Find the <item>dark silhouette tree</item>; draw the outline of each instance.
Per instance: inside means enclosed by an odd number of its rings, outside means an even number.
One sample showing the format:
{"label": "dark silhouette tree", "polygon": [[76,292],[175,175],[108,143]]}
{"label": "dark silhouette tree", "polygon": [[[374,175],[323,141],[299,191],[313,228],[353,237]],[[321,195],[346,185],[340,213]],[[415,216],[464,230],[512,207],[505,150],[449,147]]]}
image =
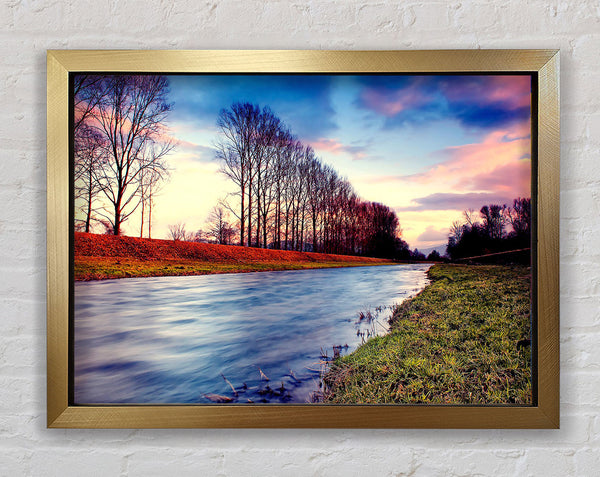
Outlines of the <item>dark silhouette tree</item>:
{"label": "dark silhouette tree", "polygon": [[[220,134],[216,143],[217,157],[221,162],[221,171],[237,185],[237,191],[229,197],[235,200],[223,202],[223,207],[232,213],[239,225],[240,245],[283,249],[320,251],[330,253],[361,254],[382,257],[392,257],[410,255],[408,247],[399,237],[399,221],[394,211],[382,204],[363,201],[358,197],[350,183],[316,156],[313,149],[297,140],[290,130],[269,108],[247,103],[234,103],[229,108],[221,110],[217,119]],[[219,236],[217,227],[213,236]]]}
{"label": "dark silhouette tree", "polygon": [[107,86],[104,80],[103,76],[80,74],[73,77],[73,98],[74,114],[73,131],[76,137],[79,129],[86,125],[91,114],[94,110],[105,97],[108,91]]}
{"label": "dark silhouette tree", "polygon": [[236,232],[229,222],[226,209],[221,204],[213,208],[210,213],[208,218],[206,234],[220,244],[230,244]]}
{"label": "dark silhouette tree", "polygon": [[143,183],[142,176],[146,172],[154,174],[160,178],[166,175],[167,168],[164,158],[174,147],[174,142],[166,137],[165,121],[172,105],[167,101],[168,82],[166,77],[153,75],[103,75],[94,79],[94,86],[103,92],[101,100],[87,113],[86,124],[101,135],[105,150],[105,160],[96,171],[96,178],[112,212],[98,213],[112,224],[114,235],[120,235],[122,224],[136,211],[142,201],[140,193]]}
{"label": "dark silhouette tree", "polygon": [[173,224],[168,226],[170,238],[174,241],[193,241],[195,238],[195,234],[186,230],[186,225],[182,222],[178,222],[177,224]]}
{"label": "dark silhouette tree", "polygon": [[514,235],[518,237],[524,237],[528,239],[530,237],[531,229],[531,198],[518,198],[514,199],[513,206],[508,215],[510,223],[512,227]]}
{"label": "dark silhouette tree", "polygon": [[496,204],[482,206],[480,213],[483,220],[483,228],[489,239],[494,240],[502,239],[505,233],[504,227],[506,223],[506,212],[507,208],[506,205],[501,206]]}
{"label": "dark silhouette tree", "polygon": [[90,232],[94,203],[97,194],[101,189],[100,185],[97,180],[97,171],[102,167],[102,163],[105,159],[105,148],[100,134],[92,128],[85,125],[77,129],[74,139],[75,144],[74,151],[74,197],[76,206],[83,215],[81,229],[85,232]]}
{"label": "dark silhouette tree", "polygon": [[[471,257],[492,257],[501,252],[514,252],[518,254],[501,255],[496,258],[489,258],[489,260],[504,261],[514,260],[525,263],[529,262],[529,255],[525,249],[530,248],[531,213],[530,198],[518,198],[513,201],[513,206],[493,204],[483,206],[480,210],[481,223],[476,221],[471,211],[465,211],[464,216],[465,223],[456,222],[452,224],[448,238],[447,253],[452,260]],[[512,230],[508,230],[509,224]]]}
{"label": "dark silhouette tree", "polygon": [[438,251],[436,250],[432,250],[427,257],[427,260],[430,261],[440,261],[441,259],[441,257]]}

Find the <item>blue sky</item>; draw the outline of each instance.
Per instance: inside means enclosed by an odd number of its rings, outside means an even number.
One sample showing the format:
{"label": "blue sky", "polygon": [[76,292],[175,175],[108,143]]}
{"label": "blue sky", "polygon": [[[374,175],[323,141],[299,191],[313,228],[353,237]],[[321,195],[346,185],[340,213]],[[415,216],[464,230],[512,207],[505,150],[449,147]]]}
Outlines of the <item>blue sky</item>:
{"label": "blue sky", "polygon": [[210,209],[233,188],[219,172],[212,147],[218,137],[216,120],[220,110],[239,100],[269,107],[305,144],[311,144],[322,161],[334,167],[341,176],[347,177],[362,199],[384,203],[397,211],[404,237],[411,247],[428,248],[445,244],[449,226],[467,208],[479,209],[484,204],[494,202],[506,203],[517,197],[530,196],[530,78],[526,76],[417,76],[371,75],[367,76],[327,75],[181,75],[169,77],[172,111],[169,117],[170,132],[180,143],[169,159],[173,171],[170,182],[164,186],[154,214],[156,237],[166,236],[169,223],[184,222],[189,230],[202,228]]}

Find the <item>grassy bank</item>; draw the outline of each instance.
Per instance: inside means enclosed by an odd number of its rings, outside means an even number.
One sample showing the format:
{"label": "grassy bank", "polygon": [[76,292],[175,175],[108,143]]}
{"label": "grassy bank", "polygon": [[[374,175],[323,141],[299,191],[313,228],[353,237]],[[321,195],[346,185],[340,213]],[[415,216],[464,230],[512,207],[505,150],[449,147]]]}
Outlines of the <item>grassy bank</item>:
{"label": "grassy bank", "polygon": [[[325,268],[349,267],[371,265],[379,265],[379,263],[343,262],[325,262],[291,261],[287,262],[265,261],[258,261],[246,263],[239,263],[215,262],[192,260],[154,260],[148,261],[124,258],[113,259],[105,257],[78,257],[74,265],[75,279],[79,281],[135,277],[170,276],[197,275],[267,271],[295,270]],[[382,266],[390,263],[381,263]]]}
{"label": "grassy bank", "polygon": [[531,404],[531,388],[530,347],[523,340],[530,338],[530,270],[525,267],[458,265],[435,265],[428,271],[432,282],[419,295],[397,307],[391,319],[391,330],[387,335],[371,339],[352,354],[334,361],[325,377],[325,402],[338,403],[433,403],[472,404]]}
{"label": "grassy bank", "polygon": [[271,250],[234,246],[165,240],[145,239],[123,236],[98,235],[83,233],[75,233],[74,250],[74,269],[75,281],[116,278],[162,276],[197,275],[224,273],[309,269],[393,264],[391,260],[329,254],[292,251]]}

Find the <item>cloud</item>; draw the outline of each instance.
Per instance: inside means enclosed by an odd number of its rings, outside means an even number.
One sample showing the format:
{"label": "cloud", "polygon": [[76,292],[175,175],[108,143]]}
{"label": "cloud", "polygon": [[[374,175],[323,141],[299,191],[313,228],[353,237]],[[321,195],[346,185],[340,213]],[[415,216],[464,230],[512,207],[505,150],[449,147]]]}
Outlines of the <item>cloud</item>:
{"label": "cloud", "polygon": [[420,108],[435,99],[429,93],[426,88],[421,88],[422,82],[418,78],[415,82],[407,83],[405,87],[397,89],[386,87],[382,88],[372,87],[368,87],[363,89],[360,94],[359,104],[362,104],[365,108],[370,109],[388,118],[392,118],[404,111]]}
{"label": "cloud", "polygon": [[363,87],[357,101],[358,106],[384,117],[386,128],[401,127],[408,124],[420,124],[448,119],[458,120],[464,127],[484,129],[500,128],[524,121],[530,117],[531,79],[526,75],[456,75],[454,76],[404,76],[364,77],[359,80]]}
{"label": "cloud", "polygon": [[290,127],[293,133],[303,140],[314,140],[336,130],[338,126],[334,120],[334,110],[331,102],[332,76],[324,75],[234,75],[186,75],[170,76],[171,90],[171,97],[174,103],[173,116],[181,122],[192,123],[202,128],[214,127],[220,110],[228,107],[235,102],[247,102],[270,107],[274,113]]}
{"label": "cloud", "polygon": [[[489,133],[482,142],[448,147],[438,153],[441,157],[448,158],[423,172],[404,177],[404,180],[415,181],[423,185],[437,183],[444,183],[449,188],[458,188],[465,191],[500,190],[509,191],[522,196],[528,192],[531,174],[529,157],[531,144],[528,137],[517,138],[516,131],[522,130],[521,125],[513,130],[496,130]],[[516,137],[508,141],[507,137]]]}
{"label": "cloud", "polygon": [[[485,192],[481,193],[436,193],[423,197],[413,199],[413,205],[394,208],[400,212],[404,211],[447,210],[462,210],[471,209],[478,210],[484,205],[494,203],[505,204],[512,203],[512,197],[491,192]],[[426,240],[420,238],[419,236],[419,240]]]}
{"label": "cloud", "polygon": [[530,150],[531,142],[528,136],[522,136],[524,130],[529,129],[521,124],[510,129],[492,131],[481,142],[448,147],[435,153],[439,160],[421,172],[408,175],[386,175],[371,177],[367,181],[372,184],[397,183],[399,187],[408,187],[435,192],[454,192],[458,191],[462,194],[470,192],[483,193],[494,193],[502,197],[506,196],[521,197],[530,195],[531,172]]}
{"label": "cloud", "polygon": [[195,161],[205,163],[214,161],[216,156],[216,151],[214,148],[196,144],[186,148],[186,152],[192,156]]}
{"label": "cloud", "polygon": [[310,144],[317,152],[328,152],[336,155],[344,153],[349,155],[354,160],[361,160],[371,156],[367,152],[370,148],[366,145],[346,145],[335,139],[321,138],[315,141],[311,141]]}
{"label": "cloud", "polygon": [[214,161],[216,156],[216,150],[212,147],[186,140],[181,138],[179,139],[173,137],[172,140],[176,145],[173,151],[178,157],[184,157],[199,162],[208,163]]}
{"label": "cloud", "polygon": [[470,177],[466,177],[459,184],[471,189],[490,190],[498,192],[503,191],[509,194],[514,194],[519,195],[517,191],[530,192],[531,180],[531,163],[528,157],[498,167],[491,171]]}
{"label": "cloud", "polygon": [[447,240],[448,234],[448,228],[440,229],[436,229],[432,226],[428,226],[422,234],[418,236],[417,240],[420,242],[442,242]]}
{"label": "cloud", "polygon": [[530,106],[531,78],[527,75],[489,75],[487,76],[472,76],[468,77],[462,76],[446,77],[441,83],[441,88],[449,101],[456,103],[469,103],[483,105],[495,104],[509,110],[516,110]]}

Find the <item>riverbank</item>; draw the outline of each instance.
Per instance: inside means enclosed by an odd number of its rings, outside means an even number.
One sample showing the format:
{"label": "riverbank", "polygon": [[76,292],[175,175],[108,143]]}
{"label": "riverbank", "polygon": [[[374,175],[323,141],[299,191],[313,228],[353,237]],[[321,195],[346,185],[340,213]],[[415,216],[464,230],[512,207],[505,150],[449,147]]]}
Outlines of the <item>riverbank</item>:
{"label": "riverbank", "polygon": [[196,275],[266,271],[291,270],[382,265],[388,265],[396,263],[392,260],[352,256],[306,252],[274,250],[202,243],[93,234],[76,232],[74,239],[74,276],[76,281],[98,280],[115,278]]}
{"label": "riverbank", "polygon": [[325,390],[323,401],[333,403],[527,404],[531,404],[531,347],[527,341],[530,337],[530,271],[529,267],[515,266],[435,265],[428,272],[431,283],[421,293],[397,307],[390,320],[390,332],[385,336],[373,338],[349,355],[335,360],[324,378]]}

